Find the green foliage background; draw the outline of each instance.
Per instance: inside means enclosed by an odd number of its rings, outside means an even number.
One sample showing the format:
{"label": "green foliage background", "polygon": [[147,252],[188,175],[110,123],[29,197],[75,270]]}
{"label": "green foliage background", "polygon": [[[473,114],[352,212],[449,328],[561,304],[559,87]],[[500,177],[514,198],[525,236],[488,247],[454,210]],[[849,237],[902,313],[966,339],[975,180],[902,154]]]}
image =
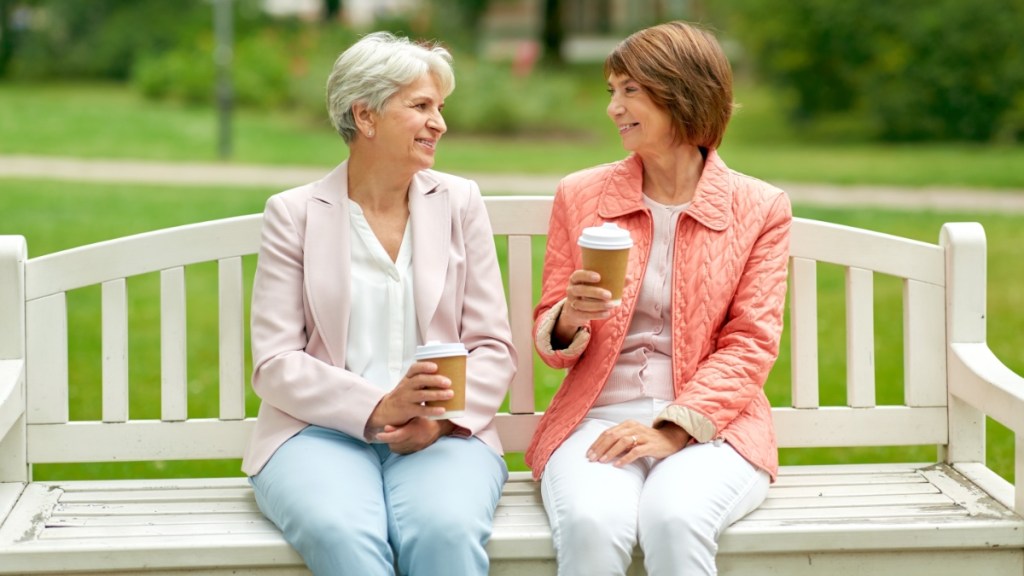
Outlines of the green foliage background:
{"label": "green foliage background", "polygon": [[954,140],[985,141],[1019,141],[1024,135],[1024,37],[1019,28],[1024,19],[1024,0],[894,0],[886,2],[837,2],[830,0],[737,0],[730,16],[734,34],[760,75],[793,95],[789,110],[792,120],[805,123],[841,113],[857,120],[865,136],[893,141]]}

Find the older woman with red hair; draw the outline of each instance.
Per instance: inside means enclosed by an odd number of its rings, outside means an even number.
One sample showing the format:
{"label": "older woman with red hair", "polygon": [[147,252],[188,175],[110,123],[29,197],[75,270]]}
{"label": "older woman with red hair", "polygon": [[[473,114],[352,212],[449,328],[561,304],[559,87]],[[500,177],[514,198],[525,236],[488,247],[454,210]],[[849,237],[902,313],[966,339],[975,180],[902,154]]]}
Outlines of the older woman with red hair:
{"label": "older woman with red hair", "polygon": [[[545,363],[569,372],[539,424],[526,458],[541,483],[561,575],[625,575],[636,544],[642,548],[650,576],[716,574],[717,539],[722,530],[761,504],[779,465],[770,408],[763,386],[778,353],[785,296],[791,211],[787,196],[771,185],[729,169],[717,152],[733,109],[731,68],[714,35],[687,23],[673,22],[641,30],[620,43],[604,63],[610,100],[606,110],[630,155],[624,160],[571,174],[559,184],[551,216],[541,299],[535,311],[535,345]],[[581,269],[580,232],[609,221],[628,231],[633,241],[621,304],[614,303],[594,271]]]}

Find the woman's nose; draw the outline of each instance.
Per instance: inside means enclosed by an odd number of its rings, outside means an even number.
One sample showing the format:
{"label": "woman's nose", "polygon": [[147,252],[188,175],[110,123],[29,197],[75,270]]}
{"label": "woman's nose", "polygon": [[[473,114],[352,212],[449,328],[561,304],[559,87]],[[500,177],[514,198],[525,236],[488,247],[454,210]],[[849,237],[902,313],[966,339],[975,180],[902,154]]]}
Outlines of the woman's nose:
{"label": "woman's nose", "polygon": [[618,115],[622,113],[623,109],[615,97],[612,97],[607,106],[606,112],[609,117],[614,118]]}
{"label": "woman's nose", "polygon": [[447,131],[447,127],[442,114],[439,109],[428,121],[428,127],[431,129],[443,134]]}

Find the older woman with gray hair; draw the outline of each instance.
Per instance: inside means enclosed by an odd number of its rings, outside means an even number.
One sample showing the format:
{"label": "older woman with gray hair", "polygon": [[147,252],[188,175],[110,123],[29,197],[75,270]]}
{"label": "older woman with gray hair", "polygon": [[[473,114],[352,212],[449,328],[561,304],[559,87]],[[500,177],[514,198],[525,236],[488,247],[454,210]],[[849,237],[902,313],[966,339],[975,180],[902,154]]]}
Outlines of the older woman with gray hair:
{"label": "older woman with gray hair", "polygon": [[[488,574],[486,546],[507,470],[493,419],[514,374],[515,360],[490,224],[476,183],[431,169],[440,138],[447,131],[441,108],[455,86],[449,53],[437,45],[419,45],[386,33],[368,34],[338,57],[326,86],[331,121],[350,149],[349,158],[320,180],[270,197],[266,205],[252,304],[253,388],[263,403],[242,465],[254,488],[258,505],[317,575]],[[461,415],[444,418],[444,409],[425,404],[452,397],[451,380],[437,373],[436,363],[415,360],[416,346],[433,341],[463,344],[467,351],[466,408]]]}

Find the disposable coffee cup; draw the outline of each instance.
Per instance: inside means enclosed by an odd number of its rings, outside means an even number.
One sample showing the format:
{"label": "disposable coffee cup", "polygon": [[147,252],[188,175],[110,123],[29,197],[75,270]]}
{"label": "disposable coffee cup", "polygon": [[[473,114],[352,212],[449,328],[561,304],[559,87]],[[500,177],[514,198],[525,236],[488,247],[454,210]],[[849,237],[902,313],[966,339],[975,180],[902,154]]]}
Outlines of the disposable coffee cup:
{"label": "disposable coffee cup", "polygon": [[429,418],[435,420],[454,418],[464,416],[465,410],[466,370],[467,350],[461,342],[449,343],[444,343],[436,341],[430,341],[416,348],[415,361],[429,361],[437,364],[437,373],[449,377],[454,396],[446,401],[438,401],[426,402],[427,406],[445,408],[445,413],[439,416],[430,416]]}
{"label": "disposable coffee cup", "polygon": [[624,286],[629,255],[633,242],[628,231],[611,222],[606,222],[599,226],[585,228],[577,241],[582,250],[582,265],[583,269],[597,272],[600,276],[599,286],[609,291],[612,295],[611,303],[616,306],[620,305]]}

